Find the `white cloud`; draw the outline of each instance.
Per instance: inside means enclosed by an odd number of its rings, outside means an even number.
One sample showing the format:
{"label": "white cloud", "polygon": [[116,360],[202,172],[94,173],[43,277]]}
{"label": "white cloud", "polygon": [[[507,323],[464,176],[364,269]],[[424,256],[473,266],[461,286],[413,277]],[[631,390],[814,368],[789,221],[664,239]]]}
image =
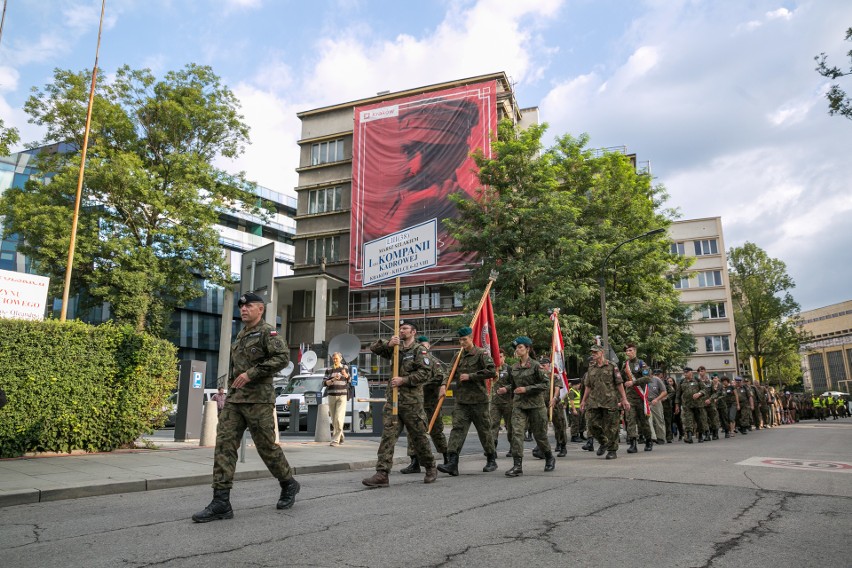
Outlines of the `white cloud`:
{"label": "white cloud", "polygon": [[791,20],[793,16],[793,12],[792,12],[786,8],[782,7],[775,10],[766,13],[766,18],[769,20],[782,19],[787,21]]}

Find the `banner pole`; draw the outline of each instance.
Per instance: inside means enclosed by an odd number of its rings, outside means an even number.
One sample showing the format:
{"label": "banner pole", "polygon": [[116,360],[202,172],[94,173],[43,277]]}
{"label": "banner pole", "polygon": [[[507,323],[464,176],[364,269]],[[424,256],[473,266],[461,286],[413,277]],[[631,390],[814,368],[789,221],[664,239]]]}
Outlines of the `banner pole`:
{"label": "banner pole", "polygon": [[548,417],[548,421],[552,423],[553,413],[553,408],[550,404],[554,395],[554,379],[556,366],[555,363],[556,347],[557,343],[556,338],[558,322],[559,308],[553,308],[554,321],[551,345],[551,365],[550,378],[548,407],[549,411]]}
{"label": "banner pole", "polygon": [[[400,285],[401,277],[395,278],[395,285],[394,332],[394,336],[399,337],[400,319]],[[398,376],[399,370],[399,344],[394,346],[393,359],[392,378]],[[398,415],[398,387],[392,387],[392,416]]]}

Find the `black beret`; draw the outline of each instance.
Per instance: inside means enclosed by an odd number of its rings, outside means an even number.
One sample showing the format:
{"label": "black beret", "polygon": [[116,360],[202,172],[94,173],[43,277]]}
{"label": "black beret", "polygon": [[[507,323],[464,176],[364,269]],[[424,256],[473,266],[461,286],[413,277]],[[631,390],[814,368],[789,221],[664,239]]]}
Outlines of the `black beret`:
{"label": "black beret", "polygon": [[238,306],[241,307],[244,305],[252,303],[260,303],[265,304],[266,300],[261,296],[252,292],[241,295],[238,301]]}

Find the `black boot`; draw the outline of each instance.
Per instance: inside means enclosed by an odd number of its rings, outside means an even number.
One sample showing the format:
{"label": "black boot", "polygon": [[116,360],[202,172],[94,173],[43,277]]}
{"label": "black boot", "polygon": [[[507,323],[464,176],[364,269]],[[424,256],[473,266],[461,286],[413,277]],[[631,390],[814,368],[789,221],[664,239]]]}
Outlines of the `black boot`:
{"label": "black boot", "polygon": [[649,439],[648,439],[645,444],[644,449],[645,452],[649,452],[653,450],[653,442]]}
{"label": "black boot", "polygon": [[719,440],[719,434],[717,429],[713,429],[711,433],[711,436],[713,440]]}
{"label": "black boot", "polygon": [[444,453],[442,454],[443,458],[443,464],[448,464],[448,454],[446,453]]}
{"label": "black boot", "polygon": [[556,460],[554,455],[551,451],[545,452],[545,466],[544,471],[547,472],[553,471],[555,468]]}
{"label": "black boot", "polygon": [[532,451],[532,456],[538,459],[544,459],[544,455],[538,447],[537,445]]}
{"label": "black boot", "polygon": [[596,452],[596,455],[599,456],[603,455],[605,453],[606,449],[605,445],[602,442],[599,446],[599,447]]}
{"label": "black boot", "polygon": [[725,430],[725,436],[726,438],[730,438],[731,437],[731,433],[727,430]]}
{"label": "black boot", "polygon": [[692,432],[691,431],[687,431],[686,433],[686,437],[684,438],[684,442],[690,444],[694,443],[693,442]]}
{"label": "black boot", "polygon": [[522,464],[522,457],[516,457],[512,459],[514,464],[511,469],[505,472],[506,477],[517,477],[523,475]]}
{"label": "black boot", "polygon": [[615,451],[611,451],[607,452],[605,459],[609,460],[616,459],[617,459],[617,452]]}
{"label": "black boot", "polygon": [[295,501],[295,497],[300,491],[300,484],[293,478],[288,479],[290,480],[280,482],[281,492],[277,505],[277,509],[288,509],[292,507]]}
{"label": "black boot", "polygon": [[412,455],[410,464],[406,467],[400,470],[400,473],[405,474],[409,474],[420,473],[421,471],[420,465],[417,457]]}
{"label": "black boot", "polygon": [[705,434],[704,433],[700,433],[696,434],[697,443],[703,443],[705,440]]}
{"label": "black boot", "polygon": [[512,457],[512,455],[511,450],[506,453],[505,457]]}
{"label": "black boot", "polygon": [[567,454],[567,449],[566,444],[561,444],[561,446],[557,448],[558,451],[557,456],[560,457],[565,457]]}
{"label": "black boot", "polygon": [[588,451],[594,451],[594,438],[590,436],[586,441],[584,445],[580,448],[583,450]]}
{"label": "black boot", "polygon": [[458,459],[459,457],[457,453],[448,453],[448,463],[445,465],[438,465],[437,468],[440,472],[446,473],[452,476],[459,476],[458,467]]}
{"label": "black boot", "polygon": [[582,441],[578,435],[572,435],[570,441],[572,443],[581,443]]}
{"label": "black boot", "polygon": [[497,457],[496,453],[491,453],[493,454],[487,455],[487,462],[482,471],[485,472],[494,472],[497,468],[497,463],[496,461]]}
{"label": "black boot", "polygon": [[233,512],[229,500],[230,489],[219,489],[214,491],[214,495],[213,499],[205,509],[192,515],[192,520],[198,523],[202,523],[216,520],[229,519],[233,518]]}
{"label": "black boot", "polygon": [[636,453],[638,452],[637,443],[637,439],[632,437],[629,441],[629,446],[627,450],[627,453]]}

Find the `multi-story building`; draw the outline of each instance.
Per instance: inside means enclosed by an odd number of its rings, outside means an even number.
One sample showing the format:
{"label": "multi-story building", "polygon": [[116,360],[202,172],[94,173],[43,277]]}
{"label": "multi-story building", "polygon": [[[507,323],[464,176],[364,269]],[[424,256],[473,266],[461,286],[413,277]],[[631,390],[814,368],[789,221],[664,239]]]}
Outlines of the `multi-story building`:
{"label": "multi-story building", "polygon": [[669,230],[672,254],[694,257],[694,262],[685,275],[673,284],[680,293],[681,302],[693,309],[691,331],[696,340],[695,351],[688,360],[688,366],[696,369],[703,364],[709,372],[732,376],[737,368],[736,339],[731,292],[721,218],[712,217],[673,222]]}
{"label": "multi-story building", "polygon": [[[276,281],[279,313],[288,313],[287,333],[292,345],[308,343],[323,357],[323,346],[334,336],[345,333],[357,334],[364,348],[377,337],[387,337],[393,328],[395,289],[392,281],[366,288],[350,282],[351,251],[358,250],[357,235],[352,235],[353,199],[353,148],[358,120],[366,121],[363,115],[356,116],[357,109],[381,107],[380,112],[399,113],[399,124],[403,123],[404,103],[420,97],[427,102],[452,100],[447,94],[488,83],[496,85],[496,118],[508,117],[521,125],[538,122],[537,108],[520,109],[516,103],[510,82],[505,73],[495,73],[391,93],[386,92],[367,98],[297,113],[301,123],[298,197],[294,276]],[[425,277],[419,284],[417,275],[407,278],[401,291],[401,317],[418,319],[424,333],[430,336],[438,353],[455,344],[451,330],[439,319],[461,314],[462,299],[450,285],[468,278],[460,271],[446,277]],[[409,119],[399,130],[433,128],[441,109]],[[380,372],[379,363],[367,349],[362,349],[359,365],[369,371]],[[449,130],[463,131],[462,126],[442,124]],[[492,124],[491,136],[496,134],[496,124]],[[384,207],[393,209],[394,204],[387,202]]]}
{"label": "multi-story building", "polygon": [[803,371],[804,388],[818,394],[827,391],[836,391],[849,392],[852,381],[852,300],[798,313],[800,330],[809,333],[809,340],[800,346],[801,363]]}
{"label": "multi-story building", "polygon": [[[228,255],[233,275],[239,279],[241,253],[275,242],[275,276],[283,277],[292,274],[294,255],[293,237],[295,232],[296,197],[256,185],[256,197],[273,210],[266,219],[239,212],[224,210],[220,212],[219,223],[216,228],[219,233],[219,242]],[[204,295],[176,310],[172,315],[170,339],[179,347],[179,359],[193,359],[207,361],[207,387],[215,387],[218,374],[221,328],[225,291],[222,287],[200,282]],[[35,155],[42,151],[74,151],[71,147],[60,144],[44,148],[30,149],[0,158],[0,193],[11,187],[23,187],[25,181],[38,174],[33,165]],[[18,235],[4,233],[0,250],[0,269],[32,273],[33,268],[29,259],[18,252]],[[68,318],[100,323],[110,319],[109,304],[99,306],[87,313],[78,313],[76,299],[69,299]],[[239,322],[238,313],[231,310],[232,328],[235,334]],[[61,310],[61,299],[53,299],[53,312]]]}

